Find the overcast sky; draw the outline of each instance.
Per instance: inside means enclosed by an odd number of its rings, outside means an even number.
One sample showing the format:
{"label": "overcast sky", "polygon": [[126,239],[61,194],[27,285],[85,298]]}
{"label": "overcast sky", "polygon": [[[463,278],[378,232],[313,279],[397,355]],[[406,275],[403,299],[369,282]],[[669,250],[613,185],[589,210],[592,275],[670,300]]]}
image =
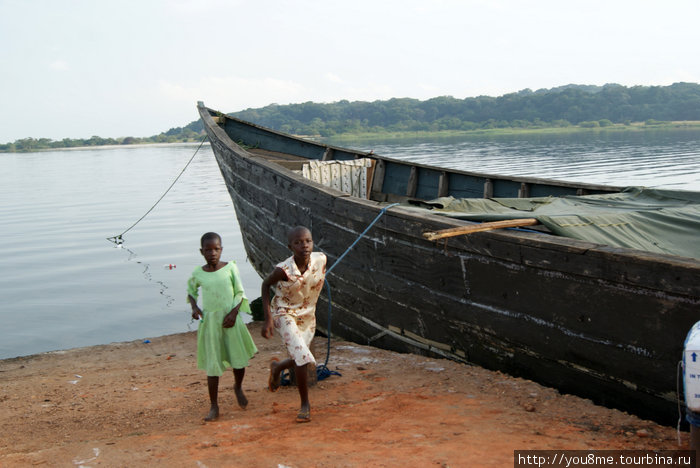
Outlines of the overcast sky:
{"label": "overcast sky", "polygon": [[210,107],[226,112],[274,104],[387,99],[393,97],[427,98],[445,95],[461,98],[482,95],[497,96],[527,88],[536,89],[572,84],[668,85],[680,81],[700,83],[700,0],[537,0],[354,0],[350,1],[178,0],[69,1],[65,0],[0,0],[0,144],[28,137],[64,138],[150,136],[197,120],[196,101],[201,100]]}

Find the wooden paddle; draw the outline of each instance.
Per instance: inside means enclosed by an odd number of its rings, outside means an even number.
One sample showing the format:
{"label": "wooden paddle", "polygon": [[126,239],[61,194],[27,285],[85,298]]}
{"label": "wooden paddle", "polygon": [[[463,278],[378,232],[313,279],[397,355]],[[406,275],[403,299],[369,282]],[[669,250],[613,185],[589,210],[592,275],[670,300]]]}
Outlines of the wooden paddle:
{"label": "wooden paddle", "polygon": [[437,231],[431,231],[423,233],[423,237],[431,241],[460,235],[503,228],[529,226],[538,224],[537,219],[531,218],[526,218],[522,219],[519,219],[480,223],[480,224],[456,227]]}

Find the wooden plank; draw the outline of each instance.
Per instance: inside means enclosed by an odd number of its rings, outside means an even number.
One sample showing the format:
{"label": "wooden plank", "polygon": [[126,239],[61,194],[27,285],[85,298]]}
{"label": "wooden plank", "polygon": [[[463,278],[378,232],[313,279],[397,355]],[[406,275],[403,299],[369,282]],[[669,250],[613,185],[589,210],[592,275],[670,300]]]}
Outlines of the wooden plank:
{"label": "wooden plank", "polygon": [[509,220],[482,223],[473,225],[463,226],[437,231],[430,231],[423,233],[423,237],[429,240],[435,240],[467,234],[505,228],[514,227],[530,226],[538,223],[537,219],[531,218],[527,218],[523,219]]}
{"label": "wooden plank", "polygon": [[418,184],[417,166],[412,166],[411,168],[406,190],[406,196],[410,197],[414,197],[416,193]]}
{"label": "wooden plank", "polygon": [[373,184],[374,175],[377,161],[373,159],[371,161],[371,165],[367,170],[367,190],[366,197],[367,199],[371,199],[371,195]]}
{"label": "wooden plank", "polygon": [[382,191],[384,181],[386,166],[385,160],[378,160],[374,171],[372,187],[372,192],[377,192],[381,193]]}
{"label": "wooden plank", "polygon": [[280,160],[271,160],[271,162],[278,164],[284,168],[296,171],[301,171],[303,167],[303,165],[307,162],[303,161]]}
{"label": "wooden plank", "polygon": [[291,154],[274,151],[270,151],[258,148],[248,148],[247,152],[271,161],[283,160],[298,161],[307,162],[310,160],[304,157],[291,155]]}
{"label": "wooden plank", "polygon": [[530,195],[530,188],[528,183],[522,182],[518,193],[518,197],[521,198],[528,198]]}
{"label": "wooden plank", "polygon": [[328,147],[325,151],[322,157],[322,161],[329,161],[334,159],[334,153],[332,148]]}
{"label": "wooden plank", "polygon": [[439,177],[438,190],[437,197],[446,197],[449,192],[449,179],[448,175],[446,171],[442,171]]}
{"label": "wooden plank", "polygon": [[485,181],[484,186],[484,194],[483,198],[492,198],[493,196],[493,182],[492,180],[487,178]]}

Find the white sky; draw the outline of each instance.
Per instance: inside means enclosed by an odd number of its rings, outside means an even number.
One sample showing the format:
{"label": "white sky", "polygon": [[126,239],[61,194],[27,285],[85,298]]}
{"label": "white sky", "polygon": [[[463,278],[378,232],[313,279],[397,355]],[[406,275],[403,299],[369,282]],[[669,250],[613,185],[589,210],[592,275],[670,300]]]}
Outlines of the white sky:
{"label": "white sky", "polygon": [[700,0],[460,0],[311,0],[277,1],[253,0],[0,0],[0,144],[28,137],[66,138],[148,136],[197,120],[196,102],[201,99],[210,107],[226,112],[274,104],[387,99],[393,97],[427,98],[445,95],[461,98],[482,95],[496,96],[524,89],[550,88],[571,83],[581,84],[666,85],[681,81],[700,83]]}

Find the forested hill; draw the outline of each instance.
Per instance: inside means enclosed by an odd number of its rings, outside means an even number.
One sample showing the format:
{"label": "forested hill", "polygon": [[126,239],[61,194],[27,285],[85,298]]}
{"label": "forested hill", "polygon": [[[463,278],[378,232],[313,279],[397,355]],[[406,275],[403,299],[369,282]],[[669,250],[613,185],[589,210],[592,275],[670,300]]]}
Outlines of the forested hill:
{"label": "forested hill", "polygon": [[592,127],[616,123],[700,120],[700,83],[677,83],[669,86],[643,86],[627,87],[615,84],[600,86],[570,85],[551,89],[532,91],[528,89],[498,97],[483,96],[459,99],[448,96],[438,97],[423,101],[407,98],[396,98],[385,101],[363,102],[340,101],[328,104],[308,103],[287,105],[271,105],[257,109],[248,109],[230,114],[236,117],[288,133],[327,136],[350,132],[465,130],[484,128],[530,127],[579,125]]}
{"label": "forested hill", "polygon": [[[423,101],[409,98],[395,98],[384,101],[365,102],[344,100],[325,104],[309,102],[299,104],[281,105],[273,104],[262,108],[245,110],[228,114],[248,121],[288,133],[327,137],[344,134],[454,130],[458,131],[499,128],[600,127],[638,122],[654,125],[669,121],[700,121],[700,83],[676,83],[669,86],[641,86],[627,87],[615,84],[601,86],[571,85],[534,91],[528,89],[498,97],[482,96],[459,99],[448,96],[437,97]],[[203,135],[203,125],[197,120],[183,127],[174,127],[165,132],[149,137],[102,138],[53,140],[28,138],[0,145],[0,151],[33,151],[38,149],[121,144],[199,141]]]}

